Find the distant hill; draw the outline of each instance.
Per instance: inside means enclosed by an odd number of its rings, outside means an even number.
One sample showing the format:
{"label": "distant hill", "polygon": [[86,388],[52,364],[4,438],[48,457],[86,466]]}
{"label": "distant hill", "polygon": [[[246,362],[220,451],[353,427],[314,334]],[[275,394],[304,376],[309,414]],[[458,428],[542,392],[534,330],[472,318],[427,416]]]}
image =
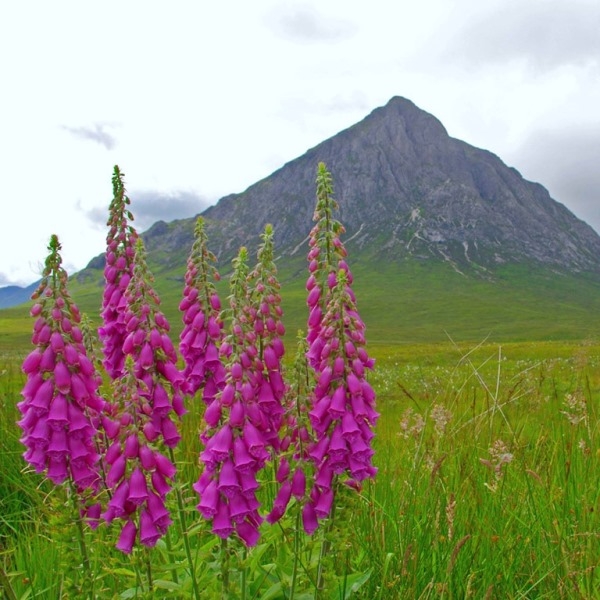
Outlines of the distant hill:
{"label": "distant hill", "polygon": [[18,305],[28,301],[40,282],[38,281],[26,287],[12,286],[7,286],[0,289],[0,308],[6,308]]}

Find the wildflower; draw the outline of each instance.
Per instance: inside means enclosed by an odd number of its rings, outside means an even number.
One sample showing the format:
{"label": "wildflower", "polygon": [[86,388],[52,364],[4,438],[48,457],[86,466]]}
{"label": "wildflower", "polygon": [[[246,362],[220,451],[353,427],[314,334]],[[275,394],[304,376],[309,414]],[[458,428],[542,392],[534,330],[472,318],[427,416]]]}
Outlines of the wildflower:
{"label": "wildflower", "polygon": [[251,311],[253,318],[253,330],[246,334],[252,338],[256,337],[258,344],[256,379],[255,385],[258,389],[258,404],[266,420],[263,424],[263,432],[274,451],[279,451],[279,433],[282,424],[283,412],[282,403],[286,390],[283,378],[281,361],[284,354],[284,345],[282,340],[285,330],[282,320],[283,312],[281,305],[280,285],[277,278],[277,270],[274,262],[273,225],[267,224],[261,237],[263,241],[259,248],[257,256],[258,260],[256,267],[248,276]]}
{"label": "wildflower", "polygon": [[[309,312],[307,340],[310,346],[307,357],[315,372],[317,382],[311,399],[312,407],[309,414],[315,434],[315,442],[309,453],[315,465],[315,478],[310,503],[318,520],[326,518],[332,509],[335,493],[335,482],[339,476],[345,476],[349,485],[357,488],[363,480],[375,476],[377,470],[372,464],[372,430],[378,417],[375,407],[375,393],[366,378],[366,370],[373,368],[374,361],[366,353],[365,325],[358,313],[352,287],[353,277],[345,259],[347,254],[339,236],[344,230],[342,225],[333,218],[333,209],[338,207],[331,197],[332,189],[331,177],[324,164],[320,162],[317,174],[317,202],[314,219],[317,223],[311,231],[309,245],[309,275],[307,283]],[[309,517],[307,530],[313,528]],[[312,512],[308,508],[307,513],[312,519]]]}
{"label": "wildflower", "polygon": [[147,269],[142,241],[137,239],[133,274],[125,293],[126,301],[124,323],[127,334],[123,343],[123,350],[126,357],[123,375],[114,383],[116,403],[112,413],[103,419],[104,430],[112,443],[106,454],[107,473],[106,482],[112,490],[112,497],[102,517],[108,522],[118,519],[125,521],[117,547],[125,552],[129,551],[137,536],[142,544],[152,547],[171,523],[165,504],[166,494],[170,491],[176,470],[170,459],[163,454],[163,447],[174,448],[181,439],[171,414],[181,417],[185,411],[180,391],[181,375],[176,367],[177,355],[168,335],[169,327],[168,321],[159,309],[160,301],[152,286],[152,277]]}
{"label": "wildflower", "polygon": [[134,218],[128,208],[130,200],[126,194],[123,179],[124,174],[115,165],[112,179],[113,195],[109,210],[107,242],[104,273],[105,281],[101,315],[103,320],[103,326],[98,330],[99,336],[103,343],[104,367],[111,378],[115,379],[123,373],[124,360],[123,343],[127,334],[125,320],[126,291],[132,276],[136,242],[138,235],[134,227],[128,224]]}
{"label": "wildflower", "polygon": [[587,420],[587,406],[585,396],[579,391],[566,394],[563,404],[565,405],[566,410],[561,411],[572,425],[576,426],[576,425]]}
{"label": "wildflower", "polygon": [[409,406],[403,413],[400,423],[400,431],[398,435],[402,436],[405,440],[411,437],[418,439],[425,427],[425,421],[421,415],[417,413]]}
{"label": "wildflower", "polygon": [[94,440],[97,432],[95,424],[105,404],[98,394],[99,381],[92,363],[87,356],[80,327],[81,316],[67,289],[68,273],[61,267],[60,244],[56,235],[52,235],[48,248],[50,252],[46,260],[41,282],[32,297],[36,301],[31,310],[31,315],[36,317],[32,341],[36,348],[25,358],[22,368],[28,378],[22,392],[24,400],[18,404],[22,417],[18,423],[23,431],[22,442],[27,449],[23,456],[39,473],[44,472],[57,485],[69,478],[79,493],[89,490],[97,490],[99,482],[99,457],[95,449]]}
{"label": "wildflower", "polygon": [[[312,471],[308,452],[313,441],[309,433],[310,425],[308,414],[309,409],[308,402],[310,395],[310,389],[314,383],[313,372],[309,369],[306,356],[307,348],[306,340],[300,330],[298,334],[298,345],[293,370],[293,383],[288,387],[283,401],[284,410],[279,457],[280,463],[276,478],[281,485],[274,501],[273,506],[266,519],[271,524],[281,519],[285,513],[293,497],[298,505],[297,509],[301,510],[307,499],[307,490],[311,490],[307,483],[307,474],[312,479]],[[304,514],[308,521],[304,522],[305,531],[314,531],[311,519],[314,514],[310,508]]]}
{"label": "wildflower", "polygon": [[[193,487],[200,497],[197,509],[204,518],[212,521],[212,532],[225,540],[235,532],[246,545],[254,545],[258,540],[258,528],[262,519],[257,511],[260,505],[255,494],[258,487],[257,474],[263,467],[269,456],[269,443],[264,432],[267,420],[259,404],[260,377],[261,371],[253,331],[255,312],[248,302],[249,297],[247,281],[247,251],[243,247],[234,263],[234,271],[230,284],[231,333],[221,347],[221,357],[225,363],[225,385],[207,409],[207,414],[211,409],[211,419],[201,437],[206,447],[199,457],[204,470]],[[212,410],[216,402],[219,410]]]}
{"label": "wildflower", "polygon": [[489,449],[491,460],[480,458],[480,463],[487,467],[489,469],[494,472],[495,481],[490,484],[486,483],[486,487],[495,493],[498,481],[502,480],[505,466],[513,462],[514,456],[502,440],[498,439],[492,445]]}
{"label": "wildflower", "polygon": [[203,391],[203,400],[208,405],[212,403],[217,392],[223,388],[225,374],[224,367],[219,356],[219,348],[223,340],[223,325],[220,315],[221,303],[213,282],[220,279],[218,272],[211,263],[216,261],[214,254],[207,249],[207,238],[202,217],[198,217],[194,231],[195,239],[187,264],[183,297],[179,307],[183,314],[184,327],[180,336],[180,352],[185,361],[184,378],[184,392],[193,396],[201,387]]}
{"label": "wildflower", "polygon": [[434,428],[437,435],[441,437],[445,434],[448,423],[452,420],[452,413],[447,409],[443,406],[439,404],[435,404],[432,408],[430,413],[430,417],[434,423]]}

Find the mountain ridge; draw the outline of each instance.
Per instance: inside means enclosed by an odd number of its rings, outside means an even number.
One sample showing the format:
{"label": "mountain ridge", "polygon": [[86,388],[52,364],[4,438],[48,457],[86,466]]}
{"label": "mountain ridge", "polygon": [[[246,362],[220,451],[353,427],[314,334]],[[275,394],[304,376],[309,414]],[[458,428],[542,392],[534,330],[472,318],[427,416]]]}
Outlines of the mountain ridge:
{"label": "mountain ridge", "polygon": [[[600,276],[600,235],[551,196],[541,184],[525,180],[515,168],[505,165],[497,155],[449,136],[442,122],[407,99],[396,95],[385,105],[376,108],[362,120],[313,147],[239,193],[228,194],[203,212],[210,246],[219,259],[220,269],[224,272],[242,244],[253,253],[266,223],[274,224],[276,251],[281,260],[298,259],[304,254],[314,211],[316,166],[324,161],[333,176],[334,196],[340,204],[336,216],[346,227],[344,239],[354,261],[444,261],[460,274],[492,278],[502,265],[532,263],[547,269]],[[192,243],[196,216],[167,222],[158,221],[143,233],[150,261],[172,276],[181,277]],[[103,255],[98,255],[75,277],[80,281],[102,283]],[[10,296],[23,303],[30,296],[25,287],[22,294]],[[131,206],[135,215],[135,196]]]}
{"label": "mountain ridge", "polygon": [[[394,97],[384,106],[375,109],[363,120],[315,146],[241,192],[225,196],[203,212],[213,250],[222,261],[229,262],[242,244],[254,247],[266,222],[274,223],[277,252],[284,257],[299,252],[310,228],[314,206],[314,177],[318,162],[324,161],[333,175],[334,194],[340,205],[338,217],[347,229],[346,241],[358,251],[387,260],[437,259],[449,262],[456,270],[482,274],[491,273],[498,265],[532,260],[542,265],[576,272],[588,271],[600,274],[600,236],[588,225],[551,197],[541,184],[525,180],[516,169],[506,166],[497,155],[449,136],[441,122],[405,98]],[[151,253],[153,245],[162,248],[162,255],[191,246],[194,217],[174,227],[158,222],[144,234]]]}

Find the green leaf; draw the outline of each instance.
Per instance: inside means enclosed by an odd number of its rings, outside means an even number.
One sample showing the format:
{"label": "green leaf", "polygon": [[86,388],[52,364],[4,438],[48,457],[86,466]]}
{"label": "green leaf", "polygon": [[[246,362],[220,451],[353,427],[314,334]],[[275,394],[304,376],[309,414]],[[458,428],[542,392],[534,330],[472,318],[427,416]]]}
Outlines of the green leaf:
{"label": "green leaf", "polygon": [[154,585],[158,588],[165,589],[173,591],[181,589],[181,585],[177,583],[170,581],[166,580],[162,580],[158,579],[160,580],[154,580]]}
{"label": "green leaf", "polygon": [[114,569],[108,569],[108,572],[115,575],[120,575],[128,577],[135,578],[137,574],[133,571],[129,569],[123,568],[116,568]]}
{"label": "green leaf", "polygon": [[283,594],[282,596],[281,582],[277,582],[268,589],[265,593],[261,595],[261,600],[272,600],[282,598],[284,598]]}
{"label": "green leaf", "polygon": [[[341,590],[345,588],[344,600],[348,600],[357,591],[368,581],[372,573],[372,569],[370,569],[363,573],[354,573],[344,577],[340,577],[338,580],[338,589],[332,592],[330,596],[331,600],[339,600]],[[345,580],[345,586],[344,583],[344,578]]]}

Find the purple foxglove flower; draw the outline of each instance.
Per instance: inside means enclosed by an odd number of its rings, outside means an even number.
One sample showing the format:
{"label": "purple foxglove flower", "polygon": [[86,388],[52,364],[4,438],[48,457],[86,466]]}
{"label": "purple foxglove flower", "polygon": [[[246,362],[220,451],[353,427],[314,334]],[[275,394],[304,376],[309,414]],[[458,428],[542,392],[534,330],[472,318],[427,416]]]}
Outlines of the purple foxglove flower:
{"label": "purple foxglove flower", "polygon": [[206,422],[209,427],[214,428],[218,425],[221,418],[222,413],[221,406],[219,402],[213,401],[207,406],[204,417]]}
{"label": "purple foxglove flower", "polygon": [[346,384],[349,391],[351,395],[358,395],[362,393],[362,388],[361,383],[356,375],[351,371],[346,378]]}
{"label": "purple foxglove flower", "polygon": [[117,487],[113,493],[112,497],[108,502],[108,506],[106,511],[101,517],[109,524],[113,519],[121,517],[127,514],[125,507],[129,493],[129,481],[123,480]]}
{"label": "purple foxglove flower", "polygon": [[242,492],[246,498],[252,498],[259,487],[258,482],[256,478],[256,474],[252,471],[248,471],[246,472],[240,472],[238,476]]}
{"label": "purple foxglove flower", "polygon": [[125,473],[126,465],[126,457],[122,454],[120,454],[115,461],[111,466],[109,471],[106,477],[106,482],[109,487],[112,487],[121,481]]}
{"label": "purple foxglove flower", "polygon": [[125,457],[129,459],[138,457],[139,453],[140,447],[139,441],[137,433],[131,433],[126,437],[123,453]]}
{"label": "purple foxglove flower", "polygon": [[175,476],[176,468],[170,460],[170,459],[163,455],[158,452],[155,452],[154,455],[156,466],[157,471],[167,478],[171,479]]}
{"label": "purple foxglove flower", "polygon": [[146,478],[142,471],[139,467],[136,467],[131,474],[129,480],[129,493],[127,499],[128,501],[137,506],[141,506],[148,498],[148,491]]}
{"label": "purple foxglove flower", "polygon": [[101,509],[101,503],[94,503],[93,505],[87,506],[81,511],[81,515],[86,521],[90,528],[94,530],[98,527],[100,523]]}
{"label": "purple foxglove flower", "polygon": [[342,427],[340,421],[332,431],[328,449],[328,454],[331,459],[338,461],[343,459],[348,453],[347,443],[342,434]]}
{"label": "purple foxglove flower", "polygon": [[181,439],[176,426],[169,417],[164,417],[161,421],[161,430],[164,442],[167,447],[172,448],[176,447]]}
{"label": "purple foxglove flower", "polygon": [[312,535],[318,526],[318,521],[314,506],[311,502],[307,502],[303,507],[302,512],[302,516],[303,526],[304,530],[307,535]]}
{"label": "purple foxglove flower", "polygon": [[159,496],[164,498],[171,489],[171,487],[164,476],[158,471],[153,471],[151,477],[152,486],[156,492]]}
{"label": "purple foxglove flower", "polygon": [[250,472],[254,470],[257,461],[250,455],[242,437],[239,436],[235,438],[233,445],[233,461],[235,470],[239,473],[244,472]]}
{"label": "purple foxglove flower", "polygon": [[237,524],[235,528],[238,535],[246,545],[251,547],[256,545],[259,539],[259,534],[258,527],[252,523],[246,520]]}
{"label": "purple foxglove flower", "polygon": [[93,489],[97,488],[99,481],[98,473],[80,460],[73,460],[70,466],[71,476],[77,488],[82,490],[88,488]]}
{"label": "purple foxglove flower", "polygon": [[315,484],[319,486],[319,488],[324,489],[332,489],[332,484],[334,472],[330,463],[325,461],[320,464],[320,467],[315,478]]}
{"label": "purple foxglove flower", "polygon": [[57,485],[63,483],[67,478],[69,474],[67,468],[67,464],[65,456],[59,456],[53,457],[47,455],[47,477]]}
{"label": "purple foxglove flower", "polygon": [[23,372],[28,375],[34,375],[38,369],[43,355],[37,347],[27,356],[23,363],[22,368]]}
{"label": "purple foxglove flower", "polygon": [[98,381],[85,354],[85,348],[81,342],[81,332],[76,325],[81,317],[67,290],[67,274],[61,266],[60,245],[56,236],[52,236],[49,245],[50,253],[46,261],[42,279],[32,298],[40,299],[31,312],[36,318],[32,339],[37,348],[26,357],[23,367],[27,380],[22,392],[24,400],[17,405],[23,417],[18,423],[23,431],[22,442],[27,449],[23,456],[39,472],[46,471],[48,477],[57,485],[70,478],[79,494],[86,488],[96,488],[98,484],[98,456],[93,449],[93,439],[96,433],[94,423],[105,404],[97,395]]}
{"label": "purple foxglove flower", "polygon": [[328,415],[329,408],[331,404],[331,397],[327,395],[324,395],[316,401],[312,409],[310,410],[309,414],[311,422],[316,430],[321,429],[320,425],[323,423]]}
{"label": "purple foxglove flower", "polygon": [[263,359],[268,370],[280,370],[280,365],[279,358],[277,354],[272,346],[267,346],[264,350]]}
{"label": "purple foxglove flower", "polygon": [[[374,474],[371,462],[373,452],[369,444],[373,436],[373,428],[378,416],[374,408],[375,395],[365,379],[365,369],[374,367],[365,350],[365,327],[356,308],[356,299],[351,287],[353,279],[346,260],[347,253],[339,236],[344,230],[340,223],[331,218],[332,210],[338,207],[332,197],[331,177],[323,163],[318,166],[317,183],[317,204],[314,218],[317,222],[309,236],[309,276],[306,287],[309,291],[308,344],[307,360],[314,369],[318,383],[312,396],[312,406],[309,411],[310,420],[316,434],[315,443],[310,447],[309,455],[315,464],[316,476],[311,495],[311,504],[305,505],[309,527],[316,526],[316,520],[329,516],[335,494],[333,474],[346,475],[355,480],[363,479]],[[310,521],[314,509],[315,522]]]}
{"label": "purple foxglove flower", "polygon": [[120,424],[105,416],[102,416],[101,421],[101,425],[108,439],[112,440],[119,434],[120,430]]}
{"label": "purple foxglove flower", "polygon": [[279,483],[283,483],[289,477],[290,469],[290,464],[286,457],[282,458],[276,473],[276,479]]}
{"label": "purple foxglove flower", "polygon": [[[76,438],[72,437],[68,439],[68,452],[70,455],[72,463],[73,462],[76,464],[81,462],[84,463],[91,453],[89,447],[85,444],[83,440]],[[76,465],[72,465],[73,467]]]}
{"label": "purple foxglove flower", "polygon": [[220,401],[223,406],[231,406],[235,395],[235,387],[231,384],[227,384],[223,389]]}
{"label": "purple foxglove flower", "polygon": [[213,523],[212,532],[224,539],[228,538],[233,533],[234,529],[229,513],[228,505],[223,502],[220,502],[217,508],[217,513],[213,519]]}
{"label": "purple foxglove flower", "polygon": [[126,554],[131,554],[133,547],[137,534],[137,529],[134,522],[129,519],[123,527],[118,541],[116,545],[117,548]]}
{"label": "purple foxglove flower", "polygon": [[306,476],[302,468],[298,466],[295,471],[292,480],[291,494],[298,500],[302,500],[304,498],[306,491]]}
{"label": "purple foxglove flower", "polygon": [[345,412],[342,417],[342,435],[347,441],[352,442],[358,438],[361,434],[361,431],[356,422],[355,418],[353,414],[349,412]]}
{"label": "purple foxglove flower", "polygon": [[66,397],[62,394],[58,394],[54,397],[47,416],[47,422],[51,429],[56,430],[64,430],[69,426],[68,411],[68,402]]}
{"label": "purple foxglove flower", "polygon": [[234,463],[230,460],[226,460],[222,465],[220,470],[218,486],[219,491],[227,497],[230,498],[235,494],[239,493],[241,489],[237,474],[235,470]]}
{"label": "purple foxglove flower", "polygon": [[53,398],[54,388],[52,379],[47,379],[39,387],[35,395],[29,403],[29,406],[33,407],[39,416],[46,414],[49,409],[52,398]]}
{"label": "purple foxglove flower", "polygon": [[263,434],[249,421],[246,421],[243,428],[243,436],[250,455],[257,459],[264,458],[266,441]]}
{"label": "purple foxglove flower", "polygon": [[142,430],[148,442],[153,442],[158,439],[159,433],[156,428],[152,422],[146,422],[143,427]]}
{"label": "purple foxglove flower", "polygon": [[141,510],[140,519],[140,542],[148,547],[154,547],[162,535],[156,526],[148,510]]}
{"label": "purple foxglove flower", "polygon": [[168,395],[164,387],[160,383],[156,383],[153,390],[152,399],[152,405],[153,413],[162,417],[168,415],[172,409],[172,405]]}
{"label": "purple foxglove flower", "polygon": [[229,500],[229,512],[231,520],[234,524],[238,524],[244,521],[248,515],[252,512],[245,497],[240,492],[232,496]]}
{"label": "purple foxglove flower", "polygon": [[224,461],[228,457],[233,446],[233,436],[232,431],[229,425],[224,425],[211,439],[205,449],[210,452],[216,462],[220,462]]}
{"label": "purple foxglove flower", "polygon": [[152,471],[156,466],[156,462],[155,453],[145,444],[140,444],[139,447],[138,454],[142,468],[146,471]]}
{"label": "purple foxglove flower", "polygon": [[341,386],[337,387],[331,398],[331,403],[328,410],[330,415],[335,419],[339,419],[343,416],[346,411],[346,391],[343,385],[339,385]]}
{"label": "purple foxglove flower", "polygon": [[333,489],[329,489],[325,488],[321,493],[314,507],[314,511],[319,519],[323,519],[329,516],[333,504],[334,494]]}
{"label": "purple foxglove flower", "polygon": [[267,515],[266,520],[272,524],[280,520],[284,513],[290,500],[292,491],[292,483],[290,480],[286,480],[279,489],[271,512]]}
{"label": "purple foxglove flower", "polygon": [[324,457],[326,455],[330,440],[326,435],[322,435],[313,446],[309,451],[309,455],[313,460],[318,465]]}
{"label": "purple foxglove flower", "polygon": [[232,405],[229,416],[229,424],[231,427],[241,429],[243,426],[246,415],[243,403],[239,400],[236,400]]}
{"label": "purple foxglove flower", "polygon": [[150,490],[149,492],[146,506],[149,514],[150,514],[152,521],[162,535],[165,533],[168,527],[172,523],[169,512],[166,508],[163,500],[160,496]]}
{"label": "purple foxglove flower", "polygon": [[219,501],[219,492],[217,488],[217,483],[215,480],[211,480],[205,488],[200,494],[200,501],[197,508],[204,518],[209,519],[213,518],[217,512]]}

